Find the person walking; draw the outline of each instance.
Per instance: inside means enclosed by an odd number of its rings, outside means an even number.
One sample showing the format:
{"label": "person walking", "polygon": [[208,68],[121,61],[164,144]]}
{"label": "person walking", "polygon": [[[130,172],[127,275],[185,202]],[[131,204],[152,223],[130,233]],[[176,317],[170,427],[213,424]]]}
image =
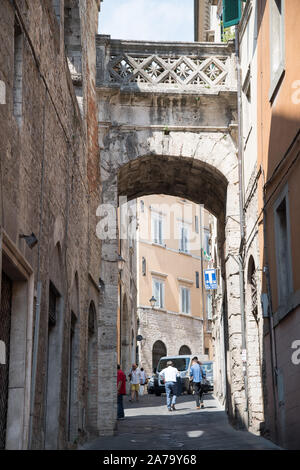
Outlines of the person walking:
{"label": "person walking", "polygon": [[136,397],[136,401],[138,402],[138,396],[141,380],[141,374],[136,364],[132,364],[132,368],[129,374],[130,382],[131,395],[131,399],[128,401],[132,402],[134,401],[134,397]]}
{"label": "person walking", "polygon": [[126,377],[119,364],[117,366],[117,419],[119,420],[123,420],[125,416],[124,412],[123,399],[123,395],[126,395]]}
{"label": "person walking", "polygon": [[143,367],[142,369],[141,367],[140,371],[140,375],[141,377],[140,382],[140,386],[139,395],[142,396],[144,395],[145,387],[145,386],[147,383],[147,376]]}
{"label": "person walking", "polygon": [[[177,378],[180,374],[177,368],[173,367],[173,362],[171,361],[167,361],[167,367],[163,369],[160,373],[164,381],[165,385],[166,394],[167,400],[167,407],[169,411],[176,411],[175,404],[176,404],[177,392]],[[173,395],[171,400],[171,394]]]}
{"label": "person walking", "polygon": [[203,398],[203,394],[204,396],[206,385],[205,387],[206,379],[206,371],[204,367],[203,368],[202,364],[198,359],[198,364],[200,365],[201,369],[202,376],[201,387],[200,398],[200,402],[201,408],[204,408]]}
{"label": "person walking", "polygon": [[195,356],[192,360],[192,366],[190,370],[190,377],[192,378],[193,384],[193,388],[195,396],[196,402],[196,408],[200,410],[200,405],[201,403],[201,408],[204,408],[203,398],[203,388],[202,383],[205,378],[206,375],[204,370],[201,366],[199,362],[197,357]]}

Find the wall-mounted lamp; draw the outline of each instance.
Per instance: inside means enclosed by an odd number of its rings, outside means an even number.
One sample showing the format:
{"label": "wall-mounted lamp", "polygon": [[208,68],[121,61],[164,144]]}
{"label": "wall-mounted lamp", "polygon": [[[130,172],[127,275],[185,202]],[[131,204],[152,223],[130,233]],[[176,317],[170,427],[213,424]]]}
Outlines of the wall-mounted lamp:
{"label": "wall-mounted lamp", "polygon": [[104,281],[100,278],[99,279],[99,288],[100,290],[104,290],[105,286],[105,285]]}
{"label": "wall-mounted lamp", "polygon": [[30,234],[32,235],[23,235],[25,234],[20,235],[20,238],[23,238],[28,246],[32,249],[38,242],[38,240],[34,233]]}
{"label": "wall-mounted lamp", "polygon": [[119,254],[117,259],[118,263],[118,267],[119,271],[122,271],[124,267],[125,263],[125,261],[123,257]]}
{"label": "wall-mounted lamp", "polygon": [[154,308],[155,305],[157,300],[156,299],[152,294],[151,300],[150,298],[149,301],[152,309],[153,308]]}

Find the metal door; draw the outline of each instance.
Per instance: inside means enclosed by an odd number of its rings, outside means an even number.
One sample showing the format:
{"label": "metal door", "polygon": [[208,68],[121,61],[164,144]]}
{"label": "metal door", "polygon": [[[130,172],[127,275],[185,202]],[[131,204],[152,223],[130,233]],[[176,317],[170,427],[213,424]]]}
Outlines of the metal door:
{"label": "metal door", "polygon": [[0,364],[0,449],[5,449],[6,428],[8,399],[9,367],[9,352],[10,338],[11,316],[12,292],[12,282],[8,276],[2,271],[1,296],[0,321],[0,340],[5,344],[5,364]]}

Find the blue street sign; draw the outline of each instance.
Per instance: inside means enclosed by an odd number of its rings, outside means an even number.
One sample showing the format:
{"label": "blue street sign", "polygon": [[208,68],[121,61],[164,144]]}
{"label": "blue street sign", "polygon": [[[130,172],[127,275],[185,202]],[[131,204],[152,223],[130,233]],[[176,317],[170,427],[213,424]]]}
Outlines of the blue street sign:
{"label": "blue street sign", "polygon": [[206,269],[208,270],[204,270],[205,283],[205,287],[207,290],[216,289],[217,289],[216,270],[214,269]]}

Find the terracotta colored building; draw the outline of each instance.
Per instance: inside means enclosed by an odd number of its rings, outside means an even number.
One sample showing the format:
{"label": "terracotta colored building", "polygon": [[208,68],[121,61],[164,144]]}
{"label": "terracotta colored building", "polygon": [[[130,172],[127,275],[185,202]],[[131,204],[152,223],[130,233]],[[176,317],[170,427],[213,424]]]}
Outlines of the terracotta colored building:
{"label": "terracotta colored building", "polygon": [[265,418],[270,437],[282,446],[291,449],[300,449],[300,358],[300,275],[299,271],[300,259],[300,250],[298,242],[300,237],[300,192],[299,188],[300,174],[299,156],[300,152],[300,57],[296,46],[300,40],[300,3],[296,0],[263,0],[258,3],[257,19],[258,79],[258,140],[257,145],[258,163],[261,173],[258,184],[259,200],[259,225],[261,265],[264,272],[263,289],[266,314],[268,309],[268,317],[265,321],[264,336],[265,380]]}
{"label": "terracotta colored building", "polygon": [[[205,354],[212,358],[211,328],[213,312],[213,293],[205,290],[202,271],[212,265],[212,246],[210,225],[214,223],[214,218],[200,206],[183,199],[165,195],[153,195],[137,199],[138,230],[137,267],[139,333],[144,337],[139,346],[140,361],[149,373],[156,367],[158,359],[163,355],[194,354]],[[153,309],[151,308],[150,301],[153,295],[156,301]]]}

